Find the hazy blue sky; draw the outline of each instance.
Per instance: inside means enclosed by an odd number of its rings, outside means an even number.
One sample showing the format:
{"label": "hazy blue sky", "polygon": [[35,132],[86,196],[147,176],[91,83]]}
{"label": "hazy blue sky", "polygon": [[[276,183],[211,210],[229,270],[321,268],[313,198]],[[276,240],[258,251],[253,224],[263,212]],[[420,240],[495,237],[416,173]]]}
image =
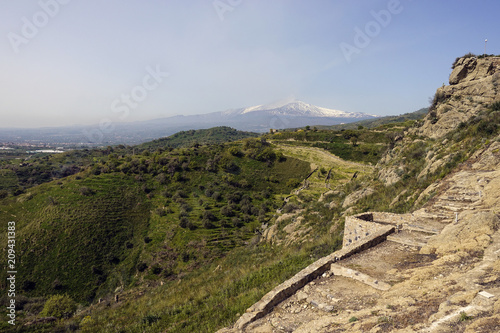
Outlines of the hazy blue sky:
{"label": "hazy blue sky", "polygon": [[31,127],[97,123],[101,120],[132,121],[182,114],[205,113],[269,103],[291,97],[320,106],[347,111],[382,115],[399,114],[425,107],[437,88],[447,82],[453,60],[469,51],[479,54],[484,52],[484,40],[488,38],[487,53],[500,54],[500,2],[496,0],[473,1],[399,0],[344,1],[328,0],[163,0],[138,1],[126,0],[1,0],[0,5],[0,127]]}

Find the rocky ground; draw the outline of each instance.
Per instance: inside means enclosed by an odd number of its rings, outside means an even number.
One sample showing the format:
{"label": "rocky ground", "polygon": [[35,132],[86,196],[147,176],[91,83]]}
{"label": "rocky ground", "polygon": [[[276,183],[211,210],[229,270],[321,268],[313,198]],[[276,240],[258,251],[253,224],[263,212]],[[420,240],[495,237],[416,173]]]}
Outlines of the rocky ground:
{"label": "rocky ground", "polygon": [[[244,332],[276,333],[281,332],[452,332],[457,333],[500,332],[500,136],[490,141],[483,140],[485,149],[478,151],[445,178],[431,185],[418,196],[417,202],[431,198],[424,207],[400,219],[405,221],[383,243],[331,265],[332,269],[310,282],[280,303],[264,316],[245,327]],[[424,168],[416,178],[421,179],[436,171],[459,150],[467,150],[465,146],[451,146],[445,136],[462,123],[466,123],[489,106],[499,102],[498,91],[500,84],[500,57],[485,58],[465,57],[456,60],[450,78],[450,85],[438,89],[429,113],[420,126],[409,130],[402,137],[399,148],[409,146],[424,137],[435,139],[435,144],[426,151]],[[403,151],[397,147],[386,153],[377,166],[378,178],[388,185],[398,182],[405,169]],[[344,202],[344,208],[356,202],[367,190],[352,193]],[[393,201],[398,202],[400,196],[413,195],[404,190]],[[227,328],[220,332],[240,332],[236,328]]]}
{"label": "rocky ground", "polygon": [[[351,271],[351,277],[340,276],[331,272],[327,272],[275,307],[269,314],[246,327],[245,332],[460,332],[500,332],[500,221],[498,213],[500,206],[500,142],[494,142],[487,150],[480,152],[465,165],[438,184],[432,185],[438,194],[421,210],[414,212],[412,227],[395,234],[386,241],[370,249],[335,264]],[[389,285],[389,290],[380,290],[357,280],[360,275],[379,286],[385,283]],[[418,230],[435,231],[430,233]]]}

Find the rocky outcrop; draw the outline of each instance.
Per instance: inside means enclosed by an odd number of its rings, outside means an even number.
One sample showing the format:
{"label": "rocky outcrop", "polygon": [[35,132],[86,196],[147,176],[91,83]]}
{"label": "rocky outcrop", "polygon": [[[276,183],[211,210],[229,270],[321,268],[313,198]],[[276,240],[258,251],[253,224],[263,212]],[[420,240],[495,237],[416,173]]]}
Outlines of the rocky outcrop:
{"label": "rocky outcrop", "polygon": [[466,122],[472,117],[476,115],[494,102],[499,100],[498,95],[498,91],[500,84],[500,57],[489,57],[480,59],[472,58],[461,58],[457,61],[451,74],[449,80],[450,85],[437,89],[434,100],[428,115],[425,117],[423,126],[413,132],[416,134],[423,135],[432,138],[438,138],[443,136],[455,128],[462,122]]}
{"label": "rocky outcrop", "polygon": [[475,57],[471,57],[465,58],[465,57],[457,60],[450,75],[449,82],[450,85],[454,85],[465,82],[470,81],[481,79],[499,72],[500,64],[500,58],[496,57],[478,59]]}
{"label": "rocky outcrop", "polygon": [[370,188],[364,188],[354,192],[347,196],[344,201],[342,207],[345,208],[353,205],[361,199],[374,193],[375,191],[374,189],[369,187]]}

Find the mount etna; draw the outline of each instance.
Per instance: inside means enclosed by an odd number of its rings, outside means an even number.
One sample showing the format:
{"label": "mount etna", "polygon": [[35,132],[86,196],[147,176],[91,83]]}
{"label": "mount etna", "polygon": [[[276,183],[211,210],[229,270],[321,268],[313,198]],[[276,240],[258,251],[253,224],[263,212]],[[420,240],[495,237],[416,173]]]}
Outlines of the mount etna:
{"label": "mount etna", "polygon": [[99,125],[87,126],[75,126],[29,129],[12,129],[6,128],[0,129],[0,141],[8,142],[33,141],[56,144],[67,143],[71,145],[77,144],[88,145],[137,144],[168,136],[181,131],[208,128],[218,126],[229,126],[242,131],[266,132],[270,129],[278,129],[322,125],[333,125],[352,122],[377,117],[369,114],[354,112],[348,112],[320,107],[299,101],[291,101],[229,110],[195,115],[180,115],[144,121],[128,122],[114,122],[103,127]]}

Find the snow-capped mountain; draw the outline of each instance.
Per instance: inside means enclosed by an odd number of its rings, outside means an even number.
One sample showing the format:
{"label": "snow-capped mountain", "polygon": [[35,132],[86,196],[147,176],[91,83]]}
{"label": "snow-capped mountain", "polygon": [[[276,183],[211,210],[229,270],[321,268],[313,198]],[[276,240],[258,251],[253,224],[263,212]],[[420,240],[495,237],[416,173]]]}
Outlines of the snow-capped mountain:
{"label": "snow-capped mountain", "polygon": [[352,122],[377,117],[369,114],[348,112],[321,107],[305,103],[300,101],[293,100],[264,105],[260,105],[249,107],[197,115],[168,117],[146,122],[150,128],[149,134],[160,130],[174,129],[177,131],[189,129],[196,129],[207,128],[217,126],[229,126],[239,130],[259,132],[265,132],[271,129],[279,129],[303,127],[307,125],[313,126],[318,125],[332,125]]}
{"label": "snow-capped mountain", "polygon": [[229,116],[247,114],[257,112],[264,112],[270,115],[296,117],[311,117],[356,118],[369,118],[373,116],[362,113],[358,113],[348,112],[320,107],[300,101],[291,101],[293,102],[278,103],[254,106],[246,108],[226,111],[222,113]]}

